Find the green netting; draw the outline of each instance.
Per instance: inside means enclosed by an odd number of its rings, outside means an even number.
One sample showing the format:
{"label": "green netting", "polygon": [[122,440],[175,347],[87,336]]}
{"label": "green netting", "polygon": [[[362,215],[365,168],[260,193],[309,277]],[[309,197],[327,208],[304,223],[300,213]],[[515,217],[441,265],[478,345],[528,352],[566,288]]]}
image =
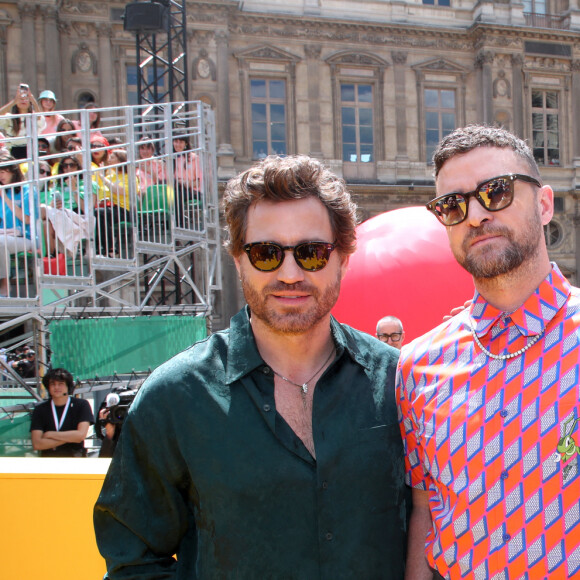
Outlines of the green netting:
{"label": "green netting", "polygon": [[[0,420],[0,456],[4,457],[13,456],[23,456],[28,453],[32,452],[32,446],[30,438],[30,413],[20,414],[11,419],[6,419]],[[0,400],[0,405],[3,406],[13,403],[5,400]],[[22,401],[17,402],[22,403]]]}
{"label": "green netting", "polygon": [[63,367],[70,371],[74,377],[81,380],[100,376],[145,371],[156,367],[195,342],[206,337],[206,321],[204,317],[181,316],[141,316],[135,317],[101,318],[76,320],[66,319],[51,322],[49,326],[52,355],[51,363],[53,367]]}

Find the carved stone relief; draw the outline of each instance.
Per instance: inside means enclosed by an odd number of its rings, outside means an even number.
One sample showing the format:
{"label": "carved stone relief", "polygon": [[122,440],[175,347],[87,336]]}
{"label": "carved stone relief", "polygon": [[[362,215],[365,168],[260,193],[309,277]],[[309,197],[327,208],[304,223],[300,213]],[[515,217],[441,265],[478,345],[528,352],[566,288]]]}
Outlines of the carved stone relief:
{"label": "carved stone relief", "polygon": [[503,97],[511,100],[511,84],[507,78],[504,69],[497,72],[497,76],[493,83],[493,98]]}
{"label": "carved stone relief", "polygon": [[97,59],[86,43],[81,43],[78,49],[73,53],[71,61],[71,70],[73,74],[80,73],[88,73],[92,72],[93,75],[97,75]]}

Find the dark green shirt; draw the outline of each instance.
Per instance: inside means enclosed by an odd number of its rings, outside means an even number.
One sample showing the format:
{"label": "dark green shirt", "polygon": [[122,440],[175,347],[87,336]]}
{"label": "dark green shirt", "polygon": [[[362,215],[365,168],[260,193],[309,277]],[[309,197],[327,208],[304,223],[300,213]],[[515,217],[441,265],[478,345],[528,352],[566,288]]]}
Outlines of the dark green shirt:
{"label": "dark green shirt", "polygon": [[141,389],[124,424],[120,441],[95,509],[95,527],[99,548],[107,561],[109,578],[160,579],[326,579],[397,580],[403,577],[405,544],[404,463],[395,402],[394,382],[398,352],[370,336],[332,321],[332,332],[338,355],[318,381],[313,396],[313,437],[316,453],[315,461],[275,408],[273,373],[259,355],[248,319],[247,309],[233,317],[231,328],[196,344],[157,369]]}

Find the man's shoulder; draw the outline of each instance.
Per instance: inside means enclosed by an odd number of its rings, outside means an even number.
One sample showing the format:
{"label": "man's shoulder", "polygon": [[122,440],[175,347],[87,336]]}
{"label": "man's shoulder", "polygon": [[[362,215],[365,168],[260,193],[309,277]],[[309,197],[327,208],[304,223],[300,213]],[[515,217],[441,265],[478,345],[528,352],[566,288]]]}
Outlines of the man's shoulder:
{"label": "man's shoulder", "polygon": [[190,385],[197,379],[201,382],[208,380],[215,382],[219,381],[225,369],[229,342],[229,328],[215,333],[195,343],[156,368],[144,384],[145,391],[158,388],[166,390],[173,385],[181,385],[186,380]]}
{"label": "man's shoulder", "polygon": [[450,319],[445,321],[402,347],[400,360],[402,366],[406,363],[415,361],[424,356],[434,352],[440,352],[442,348],[443,344],[450,344],[459,339],[459,332],[465,329],[467,322],[468,310],[464,310]]}

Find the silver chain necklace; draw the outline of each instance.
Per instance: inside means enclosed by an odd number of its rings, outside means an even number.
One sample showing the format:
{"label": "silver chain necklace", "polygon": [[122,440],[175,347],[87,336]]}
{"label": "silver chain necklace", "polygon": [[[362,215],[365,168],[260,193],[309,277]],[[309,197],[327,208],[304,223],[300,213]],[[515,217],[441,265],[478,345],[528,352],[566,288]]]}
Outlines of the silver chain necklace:
{"label": "silver chain necklace", "polygon": [[330,360],[335,351],[334,347],[322,365],[308,380],[301,384],[295,382],[285,377],[276,371],[270,366],[271,369],[274,374],[283,380],[295,386],[300,388],[302,390],[302,394],[306,394],[308,391],[308,385],[324,368]]}
{"label": "silver chain necklace", "polygon": [[505,355],[496,355],[492,353],[484,347],[476,333],[470,318],[470,327],[471,333],[475,341],[481,350],[489,357],[496,360],[505,360],[509,359],[514,358],[521,355],[539,341],[542,337],[544,333],[545,328],[541,330],[543,331],[538,335],[530,342],[526,344],[526,346],[513,353]]}

